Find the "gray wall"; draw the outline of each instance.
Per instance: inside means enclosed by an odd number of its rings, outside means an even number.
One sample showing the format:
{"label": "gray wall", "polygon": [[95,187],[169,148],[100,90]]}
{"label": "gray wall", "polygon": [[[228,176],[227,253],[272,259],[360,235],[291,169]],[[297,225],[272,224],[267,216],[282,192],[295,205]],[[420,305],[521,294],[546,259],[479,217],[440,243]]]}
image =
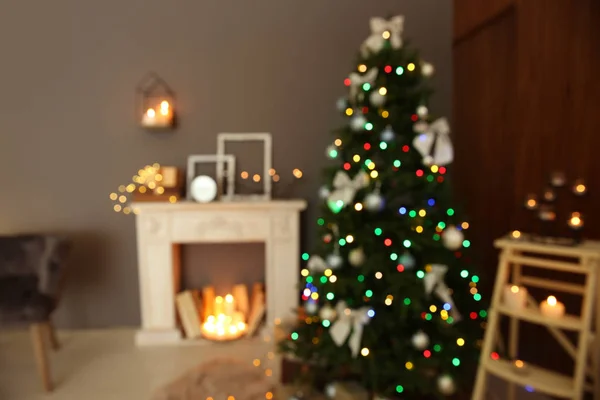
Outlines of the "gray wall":
{"label": "gray wall", "polygon": [[[138,324],[139,311],[134,222],[132,218],[112,212],[108,194],[120,184],[128,182],[136,169],[151,162],[183,166],[189,153],[213,153],[216,148],[215,133],[223,131],[272,131],[275,149],[274,164],[281,171],[303,168],[307,180],[295,188],[295,196],[309,199],[314,208],[325,146],[330,142],[329,130],[341,121],[335,110],[335,101],[344,91],[342,80],[352,68],[355,51],[368,33],[368,17],[406,14],[406,34],[422,49],[423,55],[437,66],[435,111],[450,115],[451,57],[451,2],[447,0],[287,0],[108,0],[102,1],[56,0],[52,1],[2,0],[0,12],[0,233],[31,231],[59,231],[69,233],[75,240],[74,268],[58,318],[61,327],[96,327]],[[181,125],[175,134],[153,135],[138,128],[134,114],[135,86],[148,70],[158,71],[178,93]],[[305,222],[304,237],[310,237],[313,225]],[[312,220],[312,211],[304,221]]]}

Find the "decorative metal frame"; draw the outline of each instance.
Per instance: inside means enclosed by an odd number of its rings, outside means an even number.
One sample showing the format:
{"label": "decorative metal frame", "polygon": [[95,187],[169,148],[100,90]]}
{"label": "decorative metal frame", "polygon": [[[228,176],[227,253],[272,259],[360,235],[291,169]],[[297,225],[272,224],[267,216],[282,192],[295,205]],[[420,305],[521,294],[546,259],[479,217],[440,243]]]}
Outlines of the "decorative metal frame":
{"label": "decorative metal frame", "polygon": [[147,129],[170,129],[176,127],[177,123],[177,109],[178,111],[176,96],[173,90],[164,79],[154,72],[149,72],[140,82],[137,86],[136,91],[138,95],[137,106],[136,105],[138,124],[139,122],[139,118],[143,116],[147,108],[149,108],[147,103],[149,99],[159,97],[158,93],[162,93],[170,102],[172,109],[171,125],[164,127],[144,127]]}
{"label": "decorative metal frame", "polygon": [[[235,195],[234,193],[233,199],[238,200],[242,199],[259,200],[270,200],[272,195],[272,180],[270,179],[269,170],[272,169],[272,135],[269,133],[219,133],[217,136],[217,155],[224,155],[227,141],[239,142],[254,141],[261,141],[264,143],[263,176],[263,183],[264,193],[256,195]],[[223,168],[223,163],[218,161],[217,164],[217,179],[221,179],[224,173]]]}
{"label": "decorative metal frame", "polygon": [[[188,156],[187,168],[186,193],[187,200],[193,200],[191,196],[190,187],[193,180],[196,176],[196,164],[203,163],[217,163],[217,175],[216,180],[217,182],[218,194],[222,200],[231,200],[234,194],[235,176],[235,156],[228,154],[208,154],[206,155],[192,155]],[[224,182],[225,177],[222,170],[219,175],[219,163],[223,168],[223,163],[227,163],[227,184],[224,188]]]}

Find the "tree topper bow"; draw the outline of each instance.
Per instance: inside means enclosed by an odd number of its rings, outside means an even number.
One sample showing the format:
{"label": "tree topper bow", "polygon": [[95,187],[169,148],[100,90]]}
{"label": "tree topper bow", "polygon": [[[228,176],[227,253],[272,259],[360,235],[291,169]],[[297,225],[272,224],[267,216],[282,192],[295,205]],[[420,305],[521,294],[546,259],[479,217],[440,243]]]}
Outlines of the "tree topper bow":
{"label": "tree topper bow", "polygon": [[342,207],[344,207],[353,201],[357,191],[368,186],[369,180],[369,176],[363,171],[359,172],[352,180],[344,171],[338,171],[335,176],[333,182],[334,191],[328,196],[328,203],[336,203],[340,200],[343,204]]}
{"label": "tree topper bow", "polygon": [[[434,164],[440,166],[447,165],[453,161],[453,146],[449,136],[450,132],[450,127],[448,121],[444,118],[440,118],[427,126],[424,132],[414,138],[413,145],[423,157],[432,156]],[[435,142],[435,147],[432,155],[431,153]]]}
{"label": "tree topper bow", "polygon": [[450,290],[444,281],[445,274],[447,273],[448,268],[446,265],[438,264],[431,264],[431,271],[427,273],[423,279],[426,294],[430,295],[433,291],[439,299],[450,305],[450,313],[452,313],[454,321],[458,322],[462,317],[461,315],[455,306],[452,296],[450,294]]}
{"label": "tree topper bow", "polygon": [[360,88],[366,83],[373,85],[377,77],[378,73],[378,68],[374,67],[368,70],[364,75],[354,72],[349,75],[350,83],[350,101],[356,101],[356,97],[359,92]]}
{"label": "tree topper bow", "polygon": [[361,47],[361,52],[364,57],[368,56],[369,52],[376,53],[380,51],[384,46],[385,40],[389,40],[390,45],[394,49],[398,49],[402,47],[402,35],[404,27],[404,16],[398,15],[389,20],[379,17],[375,17],[370,19],[371,34],[364,42]]}
{"label": "tree topper bow", "polygon": [[332,338],[336,345],[340,347],[345,343],[349,336],[348,345],[351,351],[352,357],[357,357],[360,348],[364,326],[369,322],[369,318],[368,314],[369,308],[365,307],[358,309],[351,310],[344,301],[339,301],[336,306],[336,310],[338,318],[329,331]]}

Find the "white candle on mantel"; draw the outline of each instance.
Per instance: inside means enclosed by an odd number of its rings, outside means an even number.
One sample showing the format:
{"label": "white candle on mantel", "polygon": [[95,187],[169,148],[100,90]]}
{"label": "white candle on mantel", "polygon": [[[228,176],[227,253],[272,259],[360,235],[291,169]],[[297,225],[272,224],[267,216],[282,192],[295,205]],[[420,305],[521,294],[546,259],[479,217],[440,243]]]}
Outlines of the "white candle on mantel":
{"label": "white candle on mantel", "polygon": [[233,317],[235,310],[235,305],[233,296],[231,294],[227,294],[225,297],[224,302],[224,313],[225,315]]}
{"label": "white candle on mantel", "polygon": [[545,316],[552,318],[558,318],[562,317],[565,313],[565,308],[564,304],[558,301],[555,296],[549,296],[546,300],[541,303],[540,306],[541,313]]}
{"label": "white candle on mantel", "polygon": [[144,114],[142,120],[142,125],[147,127],[151,127],[156,125],[157,121],[156,120],[156,113],[154,109],[150,108]]}
{"label": "white candle on mantel", "polygon": [[522,309],[526,307],[528,293],[526,288],[514,285],[507,285],[504,289],[503,297],[503,301],[506,306],[512,309]]}

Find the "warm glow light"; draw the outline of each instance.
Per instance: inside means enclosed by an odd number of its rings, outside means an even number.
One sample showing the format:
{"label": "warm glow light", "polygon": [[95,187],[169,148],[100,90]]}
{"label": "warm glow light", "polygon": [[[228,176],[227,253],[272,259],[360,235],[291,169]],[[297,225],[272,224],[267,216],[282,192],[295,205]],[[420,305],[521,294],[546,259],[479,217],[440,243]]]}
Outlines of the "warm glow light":
{"label": "warm glow light", "polygon": [[582,194],[585,193],[586,189],[586,186],[583,184],[579,184],[575,186],[575,190],[578,194]]}
{"label": "warm glow light", "polygon": [[242,171],[240,175],[242,179],[247,179],[249,177],[249,173],[246,171]]}
{"label": "warm glow light", "polygon": [[512,237],[516,239],[520,238],[521,236],[521,232],[517,230],[516,230],[512,232]]}
{"label": "warm glow light", "polygon": [[354,241],[354,237],[352,235],[348,235],[346,236],[346,240],[348,243],[352,243]]}
{"label": "warm glow light", "polygon": [[461,225],[462,229],[465,230],[469,228],[469,223],[467,222],[463,222]]}
{"label": "warm glow light", "polygon": [[363,207],[362,203],[355,203],[354,207],[356,211],[360,211],[364,208]]}
{"label": "warm glow light", "polygon": [[254,174],[253,177],[253,181],[256,182],[260,182],[261,178],[259,174]]}
{"label": "warm glow light", "polygon": [[176,203],[177,201],[177,197],[173,195],[169,197],[169,202],[172,203]]}
{"label": "warm glow light", "polygon": [[362,348],[361,353],[362,356],[368,356],[369,354],[369,349],[365,347],[366,348]]}
{"label": "warm glow light", "polygon": [[116,201],[118,197],[117,193],[111,193],[109,197],[110,197],[110,199],[114,201],[115,199]]}
{"label": "warm glow light", "polygon": [[409,63],[407,66],[408,71],[412,71],[411,72],[415,70],[415,64],[413,63]]}
{"label": "warm glow light", "polygon": [[367,66],[363,64],[362,64],[358,66],[358,71],[363,73],[367,71]]}
{"label": "warm glow light", "polygon": [[154,109],[149,108],[146,112],[147,117],[150,118],[154,118],[156,114]]}
{"label": "warm glow light", "polygon": [[276,170],[274,168],[270,168],[268,172],[270,176],[272,176],[276,175]]}
{"label": "warm glow light", "polygon": [[384,118],[388,118],[389,116],[389,112],[387,111],[382,111],[381,116]]}
{"label": "warm glow light", "polygon": [[387,93],[387,89],[385,87],[381,87],[379,90],[379,94],[382,95],[386,95]]}
{"label": "warm glow light", "polygon": [[280,180],[280,176],[276,174],[276,175],[273,176],[273,180],[274,182],[278,182]]}
{"label": "warm glow light", "polygon": [[338,147],[342,145],[342,140],[338,138],[337,140],[336,138],[334,142],[335,146],[339,146]]}
{"label": "warm glow light", "polygon": [[227,294],[225,297],[225,302],[228,303],[233,303],[233,296],[231,294]]}
{"label": "warm glow light", "polygon": [[457,338],[457,345],[460,347],[464,346],[465,342],[463,338],[459,338],[458,340]]}
{"label": "warm glow light", "polygon": [[361,158],[360,159],[360,155],[356,154],[353,157],[353,161],[355,162],[359,162]]}
{"label": "warm glow light", "polygon": [[524,366],[524,362],[521,360],[515,360],[514,365],[518,368],[523,368]]}
{"label": "warm glow light", "polygon": [[382,33],[382,37],[385,39],[389,39],[391,37],[391,33],[389,31],[385,31]]}
{"label": "warm glow light", "polygon": [[370,177],[374,179],[378,177],[378,172],[374,170],[372,172],[371,170]]}
{"label": "warm glow light", "polygon": [[381,272],[376,272],[375,275],[376,279],[382,279],[382,275],[383,276]]}
{"label": "warm glow light", "polygon": [[557,302],[557,300],[555,296],[549,296],[547,299],[547,301],[548,305],[552,306],[556,306]]}
{"label": "warm glow light", "polygon": [[297,168],[293,170],[293,174],[296,178],[300,179],[301,177],[302,179],[303,173],[299,168],[298,170]]}
{"label": "warm glow light", "polygon": [[519,288],[518,286],[514,285],[511,288],[511,292],[516,294],[517,293],[518,293],[520,289]]}

